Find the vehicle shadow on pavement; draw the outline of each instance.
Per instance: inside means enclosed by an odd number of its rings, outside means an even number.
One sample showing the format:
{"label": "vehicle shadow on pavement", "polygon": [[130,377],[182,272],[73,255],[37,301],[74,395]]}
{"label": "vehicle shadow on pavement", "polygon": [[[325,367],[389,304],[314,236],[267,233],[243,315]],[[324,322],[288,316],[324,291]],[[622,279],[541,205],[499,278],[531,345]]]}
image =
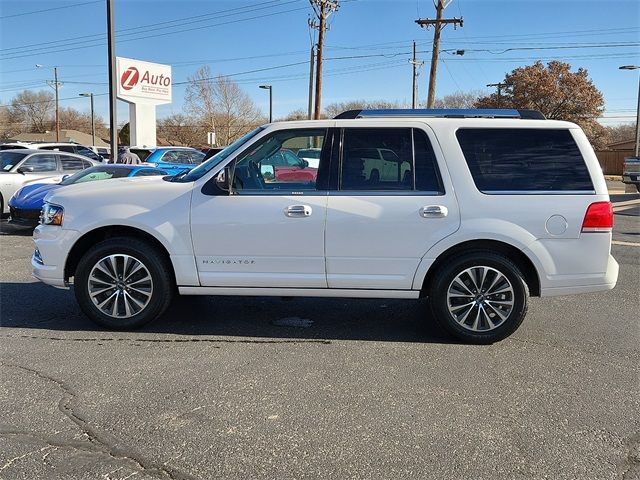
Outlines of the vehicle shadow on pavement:
{"label": "vehicle shadow on pavement", "polygon": [[107,335],[128,337],[141,335],[171,339],[175,335],[191,336],[195,342],[204,336],[226,337],[230,340],[251,339],[315,341],[348,340],[437,343],[460,343],[440,328],[432,318],[425,300],[341,299],[258,297],[213,297],[193,296],[177,297],[167,312],[153,323],[132,332],[110,332],[96,325],[84,316],[77,305],[72,291],[62,290],[36,283],[0,283],[0,336],[5,328],[35,329],[83,333],[82,337],[98,336],[102,338]]}
{"label": "vehicle shadow on pavement", "polygon": [[33,228],[27,227],[17,226],[12,224],[5,220],[1,220],[0,223],[0,235],[28,236],[32,236],[33,232]]}

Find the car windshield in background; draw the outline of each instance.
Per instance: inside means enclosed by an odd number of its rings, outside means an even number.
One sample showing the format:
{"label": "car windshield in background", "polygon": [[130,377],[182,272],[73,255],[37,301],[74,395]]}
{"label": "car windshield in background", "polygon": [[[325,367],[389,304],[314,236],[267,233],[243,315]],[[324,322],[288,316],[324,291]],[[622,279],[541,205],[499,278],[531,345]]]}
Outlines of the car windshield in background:
{"label": "car windshield in background", "polygon": [[298,157],[303,158],[305,158],[320,159],[321,151],[321,149],[317,148],[319,149],[300,149],[297,153]]}
{"label": "car windshield in background", "polygon": [[135,154],[139,157],[142,162],[144,162],[148,156],[152,153],[152,150],[139,148],[130,148],[130,152]]}
{"label": "car windshield in background", "polygon": [[205,154],[199,151],[195,150],[168,150],[162,157],[160,161],[163,162],[175,164],[192,164],[197,165],[201,163],[205,156]]}
{"label": "car windshield in background", "polygon": [[259,127],[254,130],[241,137],[223,150],[201,164],[193,169],[183,177],[178,180],[184,182],[189,182],[197,180],[210,171],[216,166],[242,147],[248,141],[262,131],[265,127]]}
{"label": "car windshield in background", "polygon": [[131,172],[130,168],[126,168],[103,166],[96,166],[77,173],[67,178],[60,183],[60,185],[68,185],[92,181],[127,177]]}
{"label": "car windshield in background", "polygon": [[8,171],[15,165],[23,159],[27,154],[25,153],[12,152],[6,151],[2,151],[0,154],[0,166],[3,171]]}

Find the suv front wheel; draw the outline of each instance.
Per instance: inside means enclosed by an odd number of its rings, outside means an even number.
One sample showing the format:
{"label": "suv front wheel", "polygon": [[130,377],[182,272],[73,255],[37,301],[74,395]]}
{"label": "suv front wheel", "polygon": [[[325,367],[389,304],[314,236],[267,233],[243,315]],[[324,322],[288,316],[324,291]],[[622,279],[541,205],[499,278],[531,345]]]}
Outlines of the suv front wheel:
{"label": "suv front wheel", "polygon": [[528,303],[529,291],[523,276],[515,264],[503,255],[491,252],[478,251],[465,254],[450,260],[436,272],[435,278],[428,292],[432,311],[439,323],[451,334],[467,342],[483,344],[491,343],[504,339],[515,331],[521,324],[526,314]]}
{"label": "suv front wheel", "polygon": [[117,237],[100,242],[85,253],[77,267],[74,282],[75,295],[81,308],[86,315],[98,324],[111,329],[130,329],[142,326],[161,315],[170,304],[174,290],[170,267],[162,254],[155,247],[135,238]]}

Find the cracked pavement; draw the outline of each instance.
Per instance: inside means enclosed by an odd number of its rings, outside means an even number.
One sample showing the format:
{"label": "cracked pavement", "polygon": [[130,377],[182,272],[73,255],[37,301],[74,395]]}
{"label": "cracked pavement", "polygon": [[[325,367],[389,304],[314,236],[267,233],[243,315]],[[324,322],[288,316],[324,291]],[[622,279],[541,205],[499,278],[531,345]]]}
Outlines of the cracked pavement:
{"label": "cracked pavement", "polygon": [[619,284],[613,291],[589,295],[532,300],[528,317],[513,337],[492,346],[460,345],[426,320],[425,304],[416,301],[207,297],[179,299],[162,319],[137,332],[108,332],[92,325],[80,312],[71,293],[34,282],[30,275],[31,238],[1,223],[0,248],[0,479],[80,479],[113,480],[190,479],[406,479],[640,479],[640,324],[640,246],[625,245],[640,242],[638,216],[617,214],[615,238],[626,243],[612,248],[621,266]]}

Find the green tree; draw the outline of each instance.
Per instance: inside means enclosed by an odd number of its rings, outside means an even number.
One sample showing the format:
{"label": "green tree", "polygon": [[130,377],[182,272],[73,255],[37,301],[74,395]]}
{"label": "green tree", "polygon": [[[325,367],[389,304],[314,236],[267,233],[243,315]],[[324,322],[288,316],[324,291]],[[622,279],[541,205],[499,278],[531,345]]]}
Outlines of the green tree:
{"label": "green tree", "polygon": [[502,83],[506,84],[500,96],[496,93],[479,98],[475,105],[478,108],[509,108],[532,109],[540,111],[549,119],[565,120],[579,124],[595,148],[601,148],[606,141],[607,134],[606,129],[596,121],[604,112],[604,97],[589,78],[587,70],[582,68],[572,73],[570,64],[552,60],[546,66],[539,60],[533,65],[517,68],[506,75]]}
{"label": "green tree", "polygon": [[118,138],[119,144],[124,145],[130,145],[130,126],[128,122],[122,126],[118,133]]}

